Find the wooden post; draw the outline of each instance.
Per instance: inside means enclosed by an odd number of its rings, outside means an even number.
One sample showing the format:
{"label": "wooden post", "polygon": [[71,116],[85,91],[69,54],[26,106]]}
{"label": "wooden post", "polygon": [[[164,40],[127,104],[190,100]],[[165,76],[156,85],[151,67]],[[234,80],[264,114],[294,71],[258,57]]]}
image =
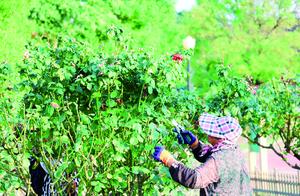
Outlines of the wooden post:
{"label": "wooden post", "polygon": [[288,184],[289,188],[288,189],[289,193],[292,193],[293,192],[292,187],[293,189],[293,179],[292,181],[293,174],[289,174],[288,177]]}
{"label": "wooden post", "polygon": [[276,191],[277,187],[276,188],[277,184],[276,173],[276,169],[274,169],[272,175],[273,175],[272,180],[273,178],[273,182],[272,191]]}
{"label": "wooden post", "polygon": [[[263,172],[267,172],[268,170],[268,150],[264,148],[261,148],[260,153],[260,159],[261,171]],[[267,145],[268,142],[267,142],[266,138],[261,138],[260,140],[261,144],[266,145]]]}
{"label": "wooden post", "polygon": [[275,176],[276,187],[275,190],[278,191],[280,190],[279,175],[277,171],[276,173],[276,170],[274,170]]}
{"label": "wooden post", "polygon": [[254,188],[257,189],[258,189],[258,178],[257,180],[258,177],[256,169],[254,172],[255,180],[255,184]]}
{"label": "wooden post", "polygon": [[297,174],[298,172],[298,179],[296,179],[296,182],[298,182],[296,186],[297,186],[296,189],[297,190],[299,190],[297,192],[300,196],[300,170],[298,170]]}
{"label": "wooden post", "polygon": [[256,165],[257,161],[257,153],[255,152],[251,152],[250,150],[249,155],[249,162],[250,172],[251,172],[255,173],[257,170],[257,163]]}
{"label": "wooden post", "polygon": [[283,191],[285,188],[285,184],[282,182],[284,182],[283,178],[284,179],[283,173],[280,173],[280,183],[278,183],[282,186],[281,187],[279,191]]}
{"label": "wooden post", "polygon": [[297,193],[297,175],[293,174],[292,179],[293,183],[296,183],[294,184],[293,184],[292,189],[292,193],[295,194]]}
{"label": "wooden post", "polygon": [[262,188],[264,190],[266,190],[266,186],[265,177],[265,173],[263,172],[261,172]]}

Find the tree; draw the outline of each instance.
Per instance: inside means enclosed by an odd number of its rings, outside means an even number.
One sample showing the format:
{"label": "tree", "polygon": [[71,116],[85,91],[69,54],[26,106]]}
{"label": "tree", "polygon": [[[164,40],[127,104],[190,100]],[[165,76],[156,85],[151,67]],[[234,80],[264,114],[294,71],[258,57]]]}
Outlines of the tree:
{"label": "tree", "polygon": [[[255,143],[264,148],[270,149],[273,151],[292,168],[300,170],[300,164],[288,159],[287,156],[289,154],[296,158],[296,160],[300,161],[300,130],[299,115],[300,113],[299,108],[300,104],[299,97],[299,74],[297,78],[289,79],[282,78],[281,80],[273,80],[268,84],[264,85],[258,89],[254,99],[250,102],[253,110],[248,110],[247,118],[250,128],[254,132],[255,138],[247,137],[251,142]],[[269,139],[269,144],[261,144],[259,138],[263,137]]]}
{"label": "tree", "polygon": [[203,93],[208,90],[209,81],[212,77],[217,78],[214,67],[215,64],[232,65],[231,71],[238,75],[246,76],[251,75],[255,81],[269,81],[274,77],[278,78],[283,74],[293,77],[295,72],[300,69],[299,58],[299,46],[295,45],[300,41],[300,34],[298,26],[299,22],[294,12],[294,0],[254,1],[250,0],[242,1],[225,1],[213,0],[211,1],[199,1],[198,6],[193,9],[191,13],[184,13],[182,20],[188,30],[197,40],[195,55],[192,59],[192,64],[195,70],[194,81]]}

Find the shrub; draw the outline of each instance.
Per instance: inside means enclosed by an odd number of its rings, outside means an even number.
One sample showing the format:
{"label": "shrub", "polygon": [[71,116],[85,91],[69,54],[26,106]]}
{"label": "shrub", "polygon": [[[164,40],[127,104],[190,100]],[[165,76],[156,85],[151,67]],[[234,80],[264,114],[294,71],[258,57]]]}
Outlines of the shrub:
{"label": "shrub", "polygon": [[[19,122],[13,122],[8,126],[1,122],[2,127],[10,130],[9,136],[14,137],[14,142],[19,145],[12,146],[10,151],[1,148],[1,153],[7,153],[9,157],[21,156],[25,164],[20,164],[19,160],[14,162],[15,166],[26,174],[23,179],[14,172],[22,187],[29,186],[28,161],[29,156],[33,156],[39,161],[45,162],[56,189],[61,193],[75,177],[80,179],[79,193],[84,191],[88,193],[115,194],[119,193],[134,194],[145,192],[152,194],[160,192],[167,193],[176,186],[168,176],[168,171],[159,165],[152,159],[151,154],[154,146],[161,143],[176,151],[183,152],[176,144],[176,139],[172,132],[171,119],[175,118],[189,127],[196,112],[201,111],[202,107],[199,99],[191,93],[180,90],[176,84],[185,76],[183,66],[178,62],[174,62],[171,57],[158,59],[154,59],[150,54],[142,49],[138,50],[131,50],[122,47],[114,55],[109,55],[101,51],[92,50],[87,44],[79,42],[71,38],[59,38],[51,43],[43,41],[27,45],[29,55],[19,67],[19,71],[21,78],[17,86],[20,91],[24,92],[23,100],[24,108],[18,115]],[[19,124],[22,128],[12,129]],[[185,156],[180,152],[179,159]],[[4,186],[3,191],[9,190]],[[6,140],[1,140],[6,145]],[[4,164],[10,160],[4,160]]]}

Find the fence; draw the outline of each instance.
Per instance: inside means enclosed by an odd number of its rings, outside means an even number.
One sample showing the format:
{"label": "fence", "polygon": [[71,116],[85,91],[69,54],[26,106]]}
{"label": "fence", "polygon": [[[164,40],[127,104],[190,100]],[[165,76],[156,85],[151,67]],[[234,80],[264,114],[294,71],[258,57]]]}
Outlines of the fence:
{"label": "fence", "polygon": [[258,195],[278,195],[299,196],[300,194],[300,170],[296,173],[280,173],[275,171],[266,173],[264,172],[259,172],[257,171],[251,174],[251,183],[255,194]]}

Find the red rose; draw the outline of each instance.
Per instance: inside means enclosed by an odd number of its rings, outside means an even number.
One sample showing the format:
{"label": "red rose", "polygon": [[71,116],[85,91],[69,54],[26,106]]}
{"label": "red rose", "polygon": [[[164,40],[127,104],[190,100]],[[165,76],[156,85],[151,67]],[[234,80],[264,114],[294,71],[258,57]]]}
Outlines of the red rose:
{"label": "red rose", "polygon": [[172,56],[172,60],[179,62],[181,62],[183,60],[183,56],[180,54],[175,54]]}
{"label": "red rose", "polygon": [[254,95],[256,95],[257,91],[259,87],[259,85],[256,85],[252,87],[251,93]]}

